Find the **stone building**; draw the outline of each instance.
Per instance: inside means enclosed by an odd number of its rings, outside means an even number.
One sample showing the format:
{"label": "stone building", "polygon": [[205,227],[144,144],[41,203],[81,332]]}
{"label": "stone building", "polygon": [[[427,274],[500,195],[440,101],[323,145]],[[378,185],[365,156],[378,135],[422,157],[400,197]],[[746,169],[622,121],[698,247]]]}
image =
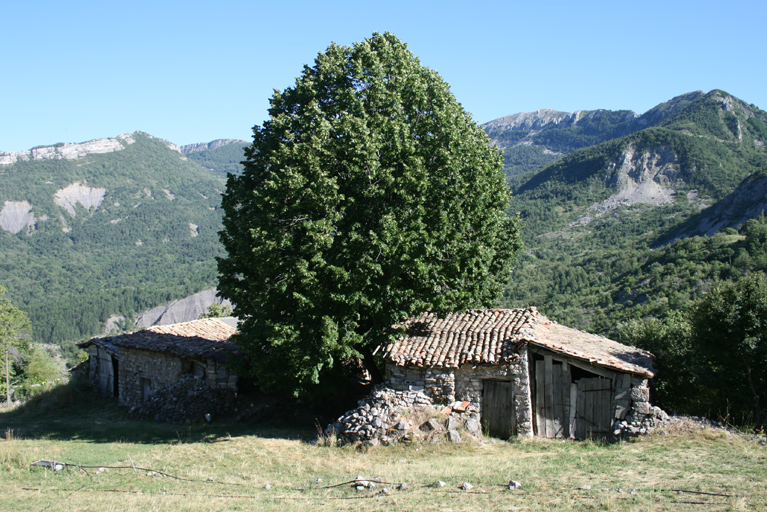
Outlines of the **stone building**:
{"label": "stone building", "polygon": [[614,425],[623,422],[639,424],[654,411],[649,402],[648,380],[653,377],[652,356],[649,352],[555,323],[539,313],[535,308],[520,309],[471,310],[451,314],[442,320],[428,312],[405,323],[405,335],[385,348],[384,355],[389,388],[400,391],[422,391],[437,403],[451,404],[462,402],[479,413],[484,431],[496,437],[507,438],[514,435],[553,438],[573,438],[606,437],[613,433]]}
{"label": "stone building", "polygon": [[81,345],[89,353],[88,368],[89,378],[96,388],[108,396],[116,397],[121,404],[135,406],[147,401],[157,391],[175,384],[183,378],[192,375],[212,388],[229,388],[237,390],[237,376],[226,367],[226,353],[237,348],[227,340],[236,332],[237,319],[232,317],[203,319],[170,325],[156,326],[136,332],[92,339]]}

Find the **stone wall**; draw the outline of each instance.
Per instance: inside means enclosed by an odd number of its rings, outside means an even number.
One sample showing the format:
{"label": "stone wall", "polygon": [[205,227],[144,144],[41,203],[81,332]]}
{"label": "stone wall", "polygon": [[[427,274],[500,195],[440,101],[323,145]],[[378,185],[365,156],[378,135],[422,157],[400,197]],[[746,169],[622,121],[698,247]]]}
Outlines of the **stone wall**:
{"label": "stone wall", "polygon": [[437,442],[445,440],[457,443],[480,436],[481,430],[478,413],[468,408],[462,412],[454,411],[451,407],[435,406],[429,396],[419,391],[398,391],[379,385],[366,399],[359,401],[356,409],[348,411],[325,429],[325,441],[334,441],[338,446],[358,442],[370,445],[418,442]]}
{"label": "stone wall", "polygon": [[513,381],[514,385],[514,409],[517,415],[516,422],[519,435],[528,436],[533,434],[532,412],[529,379],[527,369],[527,351],[524,346],[519,353],[519,359],[513,363],[504,365],[487,365],[475,366],[465,365],[459,368],[433,368],[401,367],[387,364],[388,388],[403,392],[422,392],[434,402],[450,405],[457,401],[469,401],[472,409],[481,415],[484,381],[489,379]]}
{"label": "stone wall", "polygon": [[166,354],[141,350],[121,348],[119,356],[118,378],[119,382],[119,403],[130,405],[136,405],[149,398],[152,391],[168,386],[179,380],[184,372],[184,364],[180,358]]}
{"label": "stone wall", "polygon": [[155,392],[173,385],[179,381],[184,375],[194,375],[203,380],[209,387],[219,389],[229,388],[236,391],[237,385],[237,376],[229,371],[223,364],[212,359],[207,359],[203,361],[189,360],[183,360],[175,356],[158,352],[121,348],[119,352],[118,378],[119,382],[119,397],[120,403],[130,405],[137,405],[149,399]]}
{"label": "stone wall", "polygon": [[436,403],[453,403],[456,399],[455,374],[453,369],[433,368],[403,367],[395,366],[387,363],[387,370],[388,388],[403,392],[422,392]]}
{"label": "stone wall", "polygon": [[630,376],[630,387],[616,388],[616,413],[613,428],[613,435],[620,437],[632,436],[646,433],[654,426],[669,419],[668,414],[658,407],[652,406],[650,399],[649,381],[636,376]]}

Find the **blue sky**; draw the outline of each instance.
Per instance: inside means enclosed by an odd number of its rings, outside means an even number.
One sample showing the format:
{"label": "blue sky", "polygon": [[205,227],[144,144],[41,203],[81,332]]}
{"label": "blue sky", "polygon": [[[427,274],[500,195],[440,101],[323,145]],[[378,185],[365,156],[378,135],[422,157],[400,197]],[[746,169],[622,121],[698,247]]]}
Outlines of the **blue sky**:
{"label": "blue sky", "polygon": [[437,70],[479,124],[509,114],[546,108],[568,111],[595,109],[629,109],[640,113],[679,94],[697,90],[721,89],[767,110],[767,45],[762,24],[767,17],[767,2],[760,0],[719,2],[707,1],[493,1],[483,2],[421,1],[355,2],[165,1],[97,2],[79,1],[0,0],[0,67],[0,151],[16,151],[59,142],[78,142],[141,130],[181,145],[221,138],[250,138],[252,125],[264,122],[272,90],[287,88],[314,57],[332,42],[346,45],[388,30],[407,43],[424,65]]}

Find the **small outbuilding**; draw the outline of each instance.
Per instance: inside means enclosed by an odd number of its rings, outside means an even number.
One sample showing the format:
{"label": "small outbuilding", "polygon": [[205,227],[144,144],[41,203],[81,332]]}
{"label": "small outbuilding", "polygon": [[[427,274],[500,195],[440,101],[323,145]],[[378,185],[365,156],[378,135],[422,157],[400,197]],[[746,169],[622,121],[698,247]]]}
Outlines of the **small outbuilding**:
{"label": "small outbuilding", "polygon": [[648,382],[653,376],[652,356],[649,352],[602,337],[558,324],[541,315],[535,308],[516,309],[469,310],[440,318],[428,312],[404,323],[405,335],[385,349],[384,356],[389,387],[401,391],[422,391],[434,401],[450,405],[460,401],[479,412],[484,432],[496,437],[533,436],[548,438],[573,438],[608,437],[613,431],[613,425],[619,421],[640,422],[653,412],[649,402]]}
{"label": "small outbuilding", "polygon": [[97,389],[108,396],[117,398],[121,404],[134,406],[145,402],[157,391],[175,384],[185,377],[192,375],[212,388],[230,388],[236,390],[238,377],[228,369],[225,363],[227,354],[236,350],[236,346],[227,340],[237,331],[237,319],[233,317],[202,319],[170,325],[156,326],[143,330],[125,334],[95,338],[81,345],[89,353],[88,368],[89,379]]}

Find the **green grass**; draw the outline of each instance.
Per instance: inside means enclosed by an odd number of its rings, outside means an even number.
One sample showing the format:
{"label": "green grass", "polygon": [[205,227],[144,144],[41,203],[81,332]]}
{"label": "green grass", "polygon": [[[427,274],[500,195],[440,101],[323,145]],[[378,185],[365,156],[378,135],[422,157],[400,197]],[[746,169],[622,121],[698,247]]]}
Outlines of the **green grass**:
{"label": "green grass", "polygon": [[[689,510],[764,510],[767,506],[762,483],[767,480],[767,449],[743,437],[708,429],[673,432],[615,444],[535,440],[509,443],[490,439],[468,445],[435,444],[383,447],[323,447],[312,444],[313,425],[278,426],[225,423],[178,426],[130,421],[112,403],[70,391],[72,403],[60,398],[61,408],[39,401],[23,409],[0,411],[0,509],[5,510],[221,510],[434,510],[618,510],[622,511]],[[375,488],[358,491],[347,483],[359,476],[384,479]],[[79,464],[57,471],[30,465],[39,458]],[[504,489],[511,479],[522,482],[522,489]],[[465,481],[475,485],[471,492],[457,489]],[[441,480],[448,484],[443,488],[435,484]],[[405,481],[407,490],[397,489]],[[152,470],[170,475],[150,474]]]}

